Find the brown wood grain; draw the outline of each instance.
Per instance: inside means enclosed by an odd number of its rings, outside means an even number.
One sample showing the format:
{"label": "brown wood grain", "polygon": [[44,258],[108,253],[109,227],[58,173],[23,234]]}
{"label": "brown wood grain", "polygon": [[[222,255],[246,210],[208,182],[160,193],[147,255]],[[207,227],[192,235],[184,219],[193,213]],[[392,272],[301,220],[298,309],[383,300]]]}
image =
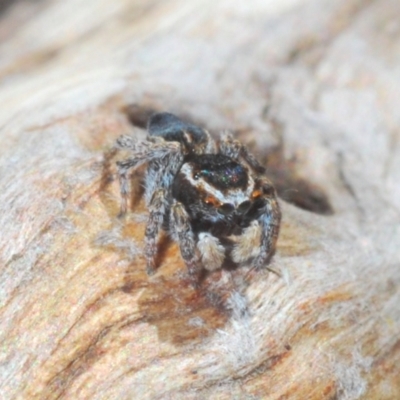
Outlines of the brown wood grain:
{"label": "brown wood grain", "polygon": [[[0,22],[0,398],[9,399],[400,399],[400,223],[400,122],[398,68],[400,57],[400,5],[393,0],[282,1],[229,2],[224,0],[164,1],[46,1],[36,2],[18,1],[4,9]],[[161,239],[157,273],[151,278],[144,273],[143,240],[147,211],[141,197],[141,169],[132,177],[133,193],[128,217],[118,220],[119,191],[114,162],[123,155],[110,151],[117,136],[128,133],[143,139],[146,120],[151,110],[173,112],[216,133],[230,128],[264,163],[279,192],[283,216],[281,234],[271,268],[279,272],[217,271],[205,277],[199,290],[191,286],[176,244],[165,236]]]}

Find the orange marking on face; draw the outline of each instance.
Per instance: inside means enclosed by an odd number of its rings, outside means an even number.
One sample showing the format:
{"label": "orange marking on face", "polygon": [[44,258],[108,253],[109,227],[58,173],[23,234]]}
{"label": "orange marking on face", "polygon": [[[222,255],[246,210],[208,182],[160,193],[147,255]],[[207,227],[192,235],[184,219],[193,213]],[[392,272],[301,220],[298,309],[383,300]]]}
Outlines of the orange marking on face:
{"label": "orange marking on face", "polygon": [[251,198],[252,197],[254,199],[259,198],[261,196],[262,192],[259,190],[255,190],[252,194]]}
{"label": "orange marking on face", "polygon": [[213,206],[216,207],[220,206],[220,202],[215,198],[209,195],[204,199],[205,203]]}

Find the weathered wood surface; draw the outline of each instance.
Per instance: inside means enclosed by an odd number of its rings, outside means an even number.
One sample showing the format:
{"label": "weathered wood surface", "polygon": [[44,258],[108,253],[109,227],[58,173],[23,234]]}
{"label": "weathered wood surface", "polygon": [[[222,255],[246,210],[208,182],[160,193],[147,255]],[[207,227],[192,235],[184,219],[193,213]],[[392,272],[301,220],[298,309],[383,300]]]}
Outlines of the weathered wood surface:
{"label": "weathered wood surface", "polygon": [[[49,1],[17,2],[4,11],[0,21],[0,274],[0,398],[7,399],[400,399],[400,107],[400,3],[394,0],[276,1],[231,2],[222,0],[160,1]],[[281,193],[283,214],[282,232],[272,267],[281,272],[282,278],[270,273],[227,272],[210,275],[199,290],[191,289],[176,245],[163,240],[158,273],[150,279],[146,274],[142,254],[146,211],[138,195],[133,201],[132,212],[125,221],[118,221],[118,192],[113,155],[108,152],[116,138],[124,132],[143,137],[143,120],[148,110],[170,110],[204,125],[214,133],[229,127],[263,159]],[[139,188],[139,176],[132,182]]]}

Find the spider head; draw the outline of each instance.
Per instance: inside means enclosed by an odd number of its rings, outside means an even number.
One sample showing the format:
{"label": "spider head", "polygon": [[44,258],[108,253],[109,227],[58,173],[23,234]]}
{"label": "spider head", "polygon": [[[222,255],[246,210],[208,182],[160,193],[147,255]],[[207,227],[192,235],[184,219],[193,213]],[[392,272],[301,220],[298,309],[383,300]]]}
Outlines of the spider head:
{"label": "spider head", "polygon": [[217,229],[225,234],[239,230],[248,226],[250,222],[258,217],[265,204],[264,192],[257,179],[254,178],[246,167],[231,158],[221,154],[206,154],[192,157],[184,163],[174,182],[173,189],[173,196],[184,205],[191,219],[193,228],[206,229],[209,224],[210,229]]}

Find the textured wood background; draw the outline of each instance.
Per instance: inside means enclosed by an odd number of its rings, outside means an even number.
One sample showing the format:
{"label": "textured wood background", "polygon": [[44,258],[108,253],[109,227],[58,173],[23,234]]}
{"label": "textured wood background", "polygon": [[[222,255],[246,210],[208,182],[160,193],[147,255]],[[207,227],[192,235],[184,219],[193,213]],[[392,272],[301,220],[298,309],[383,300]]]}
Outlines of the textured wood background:
{"label": "textured wood background", "polygon": [[[10,399],[400,399],[400,67],[400,3],[395,0],[301,0],[236,2],[225,0],[117,0],[21,1],[3,3],[0,25],[0,398]],[[150,110],[169,110],[202,125],[214,133],[229,128],[263,160],[280,193],[283,216],[282,230],[272,267],[282,274],[220,271],[208,276],[199,291],[190,286],[176,244],[162,240],[158,271],[151,279],[146,275],[142,253],[146,210],[140,198],[140,172],[132,179],[136,190],[130,215],[124,222],[117,219],[119,201],[112,144],[124,132],[144,138],[143,124]]]}

